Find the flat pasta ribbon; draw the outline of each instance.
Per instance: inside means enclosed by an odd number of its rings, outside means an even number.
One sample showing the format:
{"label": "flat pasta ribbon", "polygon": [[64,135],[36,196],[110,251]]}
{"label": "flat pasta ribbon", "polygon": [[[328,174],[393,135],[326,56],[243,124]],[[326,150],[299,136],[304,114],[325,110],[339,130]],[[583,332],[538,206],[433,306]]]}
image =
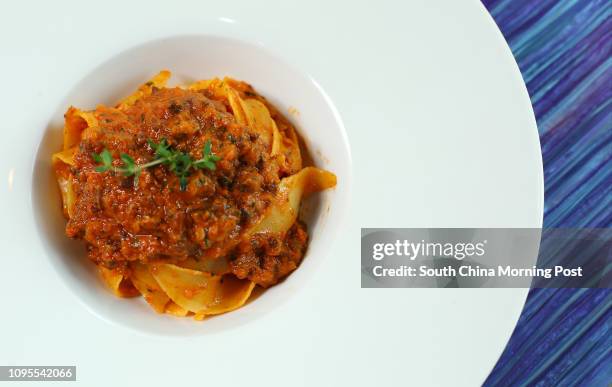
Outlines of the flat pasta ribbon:
{"label": "flat pasta ribbon", "polygon": [[158,313],[164,313],[166,310],[166,306],[170,300],[166,293],[160,287],[156,280],[150,272],[149,265],[138,262],[130,262],[131,275],[130,277],[136,289],[140,292],[147,303]]}
{"label": "flat pasta ribbon", "polygon": [[277,157],[284,167],[285,172],[290,174],[299,171],[302,167],[301,153],[299,147],[299,141],[296,133],[291,127],[287,128],[287,136],[282,135],[277,123],[272,117],[268,106],[262,98],[243,98],[240,94],[245,92],[239,87],[245,83],[226,77],[223,81],[217,78],[195,82],[189,86],[189,90],[208,90],[214,97],[226,99],[238,124],[248,126],[257,132],[268,147],[271,156]]}
{"label": "flat pasta ribbon", "polygon": [[167,82],[171,75],[170,71],[162,70],[156,75],[147,82],[143,84],[131,95],[125,98],[117,104],[117,108],[121,110],[126,108],[134,104],[138,100],[146,96],[151,95],[153,88],[161,88],[165,86]]}
{"label": "flat pasta ribbon", "polygon": [[233,310],[243,305],[250,295],[255,285],[252,281],[238,279],[232,276],[222,276],[184,268],[171,264],[160,264],[150,268],[153,276],[170,299],[180,307],[201,316],[218,314]]}
{"label": "flat pasta ribbon", "polygon": [[68,176],[58,173],[57,177],[58,185],[60,192],[62,200],[62,207],[64,215],[68,218],[71,218],[74,212],[74,207],[76,203],[76,197],[73,186],[72,181],[72,177],[69,173]]}
{"label": "flat pasta ribbon", "polygon": [[66,150],[74,147],[80,143],[83,131],[88,127],[94,127],[98,125],[98,122],[93,112],[86,112],[71,106],[65,114],[65,122],[63,140],[63,149]]}
{"label": "flat pasta ribbon", "polygon": [[116,296],[121,297],[134,297],[139,295],[139,292],[133,287],[132,282],[123,275],[123,274],[99,265],[98,270],[103,281],[106,285]]}
{"label": "flat pasta ribbon", "polygon": [[94,127],[98,125],[97,120],[93,112],[86,112],[71,106],[65,114],[65,122],[63,134],[63,150],[52,155],[52,163],[54,167],[62,199],[63,214],[68,218],[72,217],[76,200],[76,195],[74,191],[72,182],[73,178],[68,167],[75,165],[74,159],[78,145],[82,138],[83,132],[89,127]]}
{"label": "flat pasta ribbon", "polygon": [[166,306],[165,309],[165,313],[173,315],[179,317],[183,317],[187,316],[190,312],[187,310],[179,306],[171,300],[170,300]]}
{"label": "flat pasta ribbon", "polygon": [[280,183],[276,199],[266,211],[260,220],[250,229],[246,233],[247,236],[263,232],[275,232],[282,233],[287,231],[295,222],[297,218],[302,198],[314,192],[318,192],[336,186],[336,177],[333,173],[314,167],[306,167],[296,174],[285,178]]}

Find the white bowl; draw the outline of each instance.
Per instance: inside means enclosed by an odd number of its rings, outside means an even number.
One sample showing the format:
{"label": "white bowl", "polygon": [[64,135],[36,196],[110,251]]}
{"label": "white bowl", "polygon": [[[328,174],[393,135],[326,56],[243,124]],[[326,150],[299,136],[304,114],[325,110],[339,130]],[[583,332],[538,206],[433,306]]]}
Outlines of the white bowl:
{"label": "white bowl", "polygon": [[[229,38],[206,35],[189,35],[157,40],[121,52],[93,70],[75,86],[58,106],[42,137],[32,178],[32,196],[35,222],[52,265],[65,283],[91,312],[105,320],[132,328],[141,332],[165,335],[189,335],[210,334],[245,323],[271,310],[306,286],[321,260],[325,259],[327,249],[338,232],[348,204],[351,170],[350,150],[342,122],[331,100],[314,80],[303,74],[262,47]],[[68,240],[64,232],[66,222],[61,213],[59,194],[50,161],[51,154],[61,148],[63,120],[63,114],[70,105],[92,110],[98,104],[112,105],[162,69],[169,69],[173,74],[170,84],[182,84],[201,79],[228,76],[249,82],[276,106],[294,123],[313,158],[315,165],[333,171],[338,177],[338,187],[313,196],[305,204],[309,210],[306,216],[310,240],[303,262],[286,280],[267,290],[262,295],[239,310],[198,322],[155,313],[141,298],[119,299],[106,290],[98,277],[94,264],[87,259],[82,241]]]}

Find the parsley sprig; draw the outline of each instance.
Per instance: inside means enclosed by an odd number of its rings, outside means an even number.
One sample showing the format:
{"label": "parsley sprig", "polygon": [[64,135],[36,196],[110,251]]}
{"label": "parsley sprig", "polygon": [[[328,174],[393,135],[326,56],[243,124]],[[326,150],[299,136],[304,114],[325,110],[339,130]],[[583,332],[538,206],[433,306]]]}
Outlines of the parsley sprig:
{"label": "parsley sprig", "polygon": [[142,170],[160,164],[164,165],[179,178],[180,189],[183,191],[187,188],[188,178],[192,169],[201,169],[216,170],[216,163],[221,158],[212,152],[212,144],[210,140],[206,142],[202,150],[202,158],[194,161],[189,154],[176,149],[172,149],[164,138],[158,144],[149,139],[148,144],[154,151],[155,158],[153,160],[143,164],[137,164],[132,157],[125,153],[120,154],[122,165],[118,166],[114,166],[111,152],[106,148],[99,154],[93,153],[92,158],[99,164],[95,169],[96,172],[100,172],[113,171],[127,177],[134,176],[134,185],[138,186],[138,180]]}

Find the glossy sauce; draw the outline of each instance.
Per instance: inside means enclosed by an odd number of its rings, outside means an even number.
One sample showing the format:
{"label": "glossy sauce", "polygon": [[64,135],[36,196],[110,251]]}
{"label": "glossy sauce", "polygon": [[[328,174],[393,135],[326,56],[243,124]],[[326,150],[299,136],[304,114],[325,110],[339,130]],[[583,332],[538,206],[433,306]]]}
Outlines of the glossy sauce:
{"label": "glossy sauce", "polygon": [[[100,126],[87,128],[83,134],[71,171],[76,203],[66,228],[67,236],[86,241],[88,257],[99,265],[129,273],[127,262],[137,260],[147,263],[163,262],[208,269],[220,273],[233,273],[239,278],[247,278],[262,286],[270,286],[296,268],[304,255],[308,237],[304,225],[298,221],[286,234],[261,234],[245,237],[244,230],[257,221],[274,198],[281,178],[295,172],[287,170],[269,155],[267,147],[254,130],[236,123],[227,102],[203,91],[192,91],[179,88],[154,89],[151,95],[138,100],[132,107],[122,110],[100,106],[94,112]],[[164,165],[143,169],[136,185],[133,178],[110,171],[101,173],[94,171],[96,164],[91,155],[107,148],[117,160],[120,153],[128,153],[139,165],[154,160],[154,152],[148,144],[149,139],[159,143],[164,138],[172,148],[188,153],[194,159],[200,158],[204,144],[210,140],[214,154],[220,157],[215,170],[196,170],[191,173],[185,190],[180,189],[178,178]],[[281,130],[289,130],[289,124],[276,110],[270,110]],[[243,83],[244,92],[249,93],[250,87]]]}

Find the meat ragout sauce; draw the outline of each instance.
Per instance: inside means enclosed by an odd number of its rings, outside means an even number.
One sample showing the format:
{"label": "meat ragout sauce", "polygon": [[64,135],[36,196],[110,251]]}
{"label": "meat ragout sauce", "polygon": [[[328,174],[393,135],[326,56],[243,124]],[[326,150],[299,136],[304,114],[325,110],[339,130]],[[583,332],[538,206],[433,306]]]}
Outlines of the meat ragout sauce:
{"label": "meat ragout sauce", "polygon": [[[71,170],[76,200],[73,213],[66,226],[66,235],[85,241],[88,257],[97,264],[129,274],[129,261],[139,260],[146,263],[172,263],[197,265],[203,262],[215,267],[220,274],[230,273],[242,279],[246,278],[264,287],[271,286],[297,268],[304,254],[308,237],[304,225],[298,220],[287,233],[256,234],[244,239],[242,232],[260,218],[275,196],[281,178],[294,173],[270,155],[266,145],[253,129],[236,123],[227,100],[217,99],[206,91],[193,91],[180,88],[154,88],[152,93],[126,109],[98,106],[94,112],[100,126],[85,130],[75,157],[75,165]],[[147,140],[159,143],[164,138],[172,148],[189,154],[194,160],[200,158],[205,144],[210,141],[214,154],[220,157],[215,170],[193,170],[183,191],[180,187],[179,178],[163,164],[143,169],[136,184],[133,178],[111,171],[96,173],[92,154],[108,149],[116,160],[121,153],[129,154],[138,165],[151,161],[156,157]],[[268,105],[281,131],[293,130],[285,119],[272,106]],[[256,96],[248,84],[241,84],[242,92],[250,96]]]}

